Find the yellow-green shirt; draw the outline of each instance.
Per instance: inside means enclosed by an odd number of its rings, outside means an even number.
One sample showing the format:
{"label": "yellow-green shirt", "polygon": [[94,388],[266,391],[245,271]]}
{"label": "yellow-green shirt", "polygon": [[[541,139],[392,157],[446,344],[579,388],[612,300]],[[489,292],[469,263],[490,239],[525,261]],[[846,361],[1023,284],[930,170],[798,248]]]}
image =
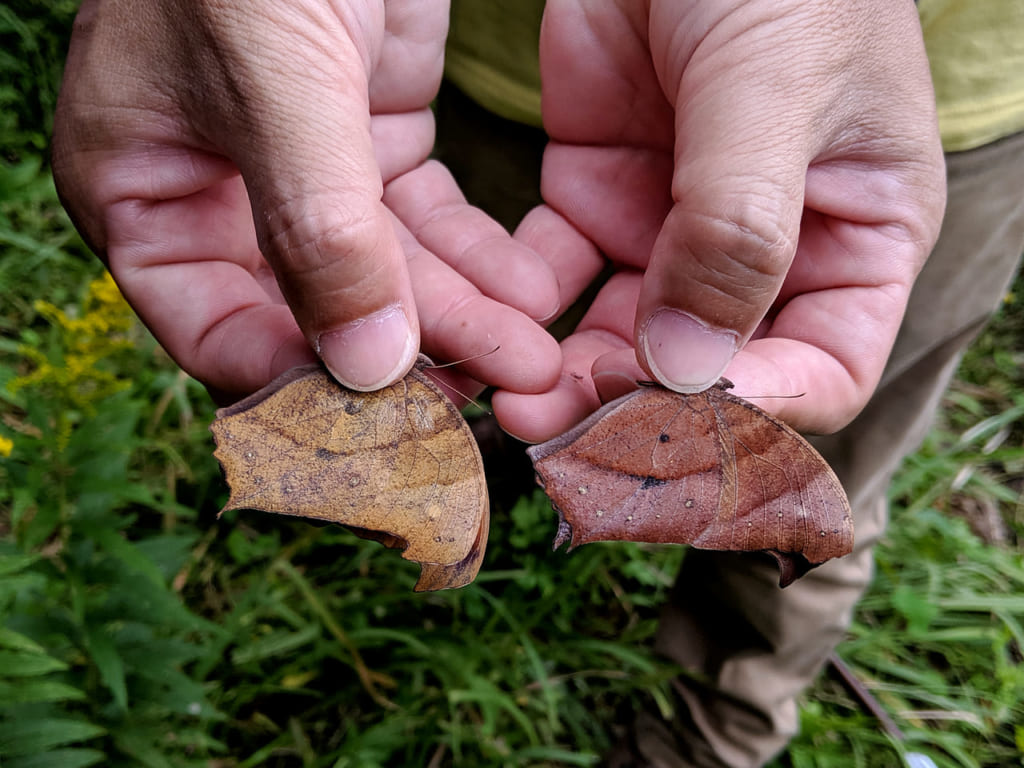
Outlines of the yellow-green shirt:
{"label": "yellow-green shirt", "polygon": [[1024,129],[1024,3],[1019,0],[919,0],[919,11],[935,89],[940,129],[946,151],[958,151],[974,148]]}
{"label": "yellow-green shirt", "polygon": [[[948,151],[968,150],[1024,129],[1024,2],[1020,0],[919,0],[919,11],[935,87],[943,146]],[[446,76],[483,107],[503,117],[532,125],[541,126],[538,39],[543,0],[452,0],[451,24],[446,56]]]}
{"label": "yellow-green shirt", "polygon": [[538,58],[540,25],[545,0],[452,0],[445,66],[445,76],[480,105],[492,112],[508,119],[541,127],[540,75]]}

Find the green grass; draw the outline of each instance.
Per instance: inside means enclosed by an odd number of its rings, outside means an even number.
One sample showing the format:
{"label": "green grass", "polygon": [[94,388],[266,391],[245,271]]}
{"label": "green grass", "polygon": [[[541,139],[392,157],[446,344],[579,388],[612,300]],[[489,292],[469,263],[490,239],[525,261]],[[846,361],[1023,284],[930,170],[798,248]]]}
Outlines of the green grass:
{"label": "green grass", "polygon": [[[213,410],[202,388],[179,373],[137,324],[118,335],[119,344],[86,348],[97,359],[92,376],[38,378],[13,388],[10,383],[44,367],[59,373],[83,349],[38,299],[49,301],[70,319],[121,311],[88,295],[101,266],[88,255],[58,205],[45,160],[46,136],[73,3],[0,5],[0,142],[0,286],[0,446],[9,441],[10,455],[0,459],[0,762],[7,768],[35,766],[359,766],[593,766],[633,710],[645,707],[671,712],[670,667],[649,650],[658,610],[683,553],[680,548],[591,545],[567,555],[549,552],[555,518],[540,494],[519,495],[519,469],[499,472],[487,560],[476,584],[456,592],[412,594],[417,568],[379,546],[337,530],[247,512],[215,517],[226,496],[207,429]],[[1012,300],[971,351],[927,445],[909,459],[893,487],[893,524],[877,555],[878,575],[840,652],[892,715],[914,747],[944,768],[1021,765],[1024,752],[1024,562],[1021,556],[1024,417],[1024,310]],[[802,733],[775,766],[898,766],[899,748],[832,675],[825,674],[802,701]]]}

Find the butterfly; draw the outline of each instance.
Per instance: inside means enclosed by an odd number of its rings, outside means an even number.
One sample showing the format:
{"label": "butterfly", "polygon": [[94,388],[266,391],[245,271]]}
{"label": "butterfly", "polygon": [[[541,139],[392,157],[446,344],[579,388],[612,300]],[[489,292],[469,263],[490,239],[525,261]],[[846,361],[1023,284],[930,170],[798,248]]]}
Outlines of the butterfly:
{"label": "butterfly", "polygon": [[780,586],[786,586],[815,565],[850,552],[853,545],[852,515],[845,492],[829,465],[803,437],[775,417],[727,391],[733,385],[725,379],[701,393],[682,395],[658,386],[644,386],[603,406],[575,428],[558,437],[527,449],[538,479],[560,516],[555,548],[568,541],[570,548],[594,541],[626,541],[687,544],[703,549],[744,552],[763,551],[773,554],[780,567]]}
{"label": "butterfly", "polygon": [[216,454],[232,492],[223,510],[252,509],[342,524],[361,536],[401,550],[404,558],[422,564],[416,591],[461,587],[475,579],[484,555],[489,527],[489,503],[482,459],[473,435],[459,411],[422,369],[430,362],[423,355],[411,372],[397,384],[374,392],[356,392],[342,387],[318,364],[291,369],[263,389],[236,404],[219,410],[211,427],[217,445]]}

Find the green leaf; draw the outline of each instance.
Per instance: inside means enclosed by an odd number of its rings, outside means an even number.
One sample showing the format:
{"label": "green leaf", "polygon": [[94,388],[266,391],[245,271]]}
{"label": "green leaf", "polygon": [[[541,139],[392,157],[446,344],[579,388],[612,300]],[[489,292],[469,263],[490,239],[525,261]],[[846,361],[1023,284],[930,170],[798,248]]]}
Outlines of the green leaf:
{"label": "green leaf", "polygon": [[105,734],[106,730],[99,726],[82,720],[67,718],[50,718],[34,719],[25,718],[0,723],[0,753],[6,757],[24,755],[35,755],[53,747],[96,738]]}
{"label": "green leaf", "polygon": [[84,699],[85,695],[82,691],[59,681],[46,679],[28,679],[12,681],[0,681],[0,706],[15,704],[67,701]]}
{"label": "green leaf", "polygon": [[159,746],[160,738],[156,733],[137,728],[132,728],[114,734],[114,741],[119,749],[132,757],[140,765],[150,768],[174,768],[173,763],[167,757]]}
{"label": "green leaf", "polygon": [[198,537],[197,533],[191,533],[187,535],[165,533],[159,536],[132,543],[136,551],[149,560],[162,575],[164,583],[171,580],[181,569],[188,560]]}
{"label": "green leaf", "polygon": [[61,509],[57,504],[45,503],[40,505],[35,509],[35,513],[24,527],[22,538],[23,544],[28,549],[39,546],[53,534],[61,521]]}
{"label": "green leaf", "polygon": [[133,681],[133,700],[137,702],[144,701],[149,705],[192,718],[207,719],[218,719],[222,716],[207,699],[203,686],[182,672],[171,669],[163,669],[161,676],[150,674],[150,670],[136,670],[140,678]]}
{"label": "green leaf", "polygon": [[25,677],[41,675],[56,671],[61,671],[67,669],[67,665],[63,662],[48,655],[37,653],[29,653],[14,651],[0,651],[0,676],[17,677]]}
{"label": "green leaf", "polygon": [[163,575],[155,564],[117,531],[99,524],[94,524],[90,521],[79,525],[79,532],[87,536],[97,544],[102,550],[121,561],[125,566],[143,576],[157,586],[164,586],[164,580]]}
{"label": "green leaf", "polygon": [[939,608],[952,611],[981,612],[990,612],[1003,611],[1020,614],[1024,614],[1024,595],[987,595],[980,594],[967,597],[944,598],[937,601]]}
{"label": "green leaf", "polygon": [[37,653],[46,653],[45,649],[29,637],[4,627],[0,627],[0,648]]}
{"label": "green leaf", "polygon": [[521,764],[535,764],[539,763],[548,764],[554,763],[572,766],[595,766],[601,763],[601,757],[597,754],[561,748],[553,747],[528,747],[517,752],[513,757]]}
{"label": "green leaf", "polygon": [[921,636],[927,633],[929,626],[938,614],[939,609],[924,596],[910,587],[900,586],[895,589],[891,597],[893,607],[907,620],[907,629],[911,636]]}
{"label": "green leaf", "polygon": [[315,624],[310,624],[296,632],[275,632],[235,650],[232,654],[232,663],[237,664],[244,664],[282,654],[289,653],[321,636],[322,632],[320,626]]}
{"label": "green leaf", "polygon": [[129,574],[120,574],[115,589],[111,589],[103,611],[110,616],[117,616],[129,621],[160,626],[176,626],[219,635],[224,631],[219,625],[190,612],[179,596],[164,584],[156,584],[149,579],[133,577]]}
{"label": "green leaf", "polygon": [[111,691],[115,703],[119,709],[125,709],[127,705],[127,693],[125,669],[122,659],[110,636],[103,627],[87,627],[86,632],[86,640],[92,660],[100,674],[101,681]]}
{"label": "green leaf", "polygon": [[0,578],[12,575],[26,569],[42,558],[36,554],[9,554],[0,556]]}
{"label": "green leaf", "polygon": [[531,746],[539,746],[538,734],[533,722],[512,697],[489,681],[477,676],[468,678],[469,688],[448,690],[447,699],[454,708],[461,708],[473,704],[478,705],[482,732],[489,737],[497,733],[498,713],[503,711],[518,723]]}
{"label": "green leaf", "polygon": [[0,579],[0,610],[2,610],[5,603],[11,602],[21,599],[29,599],[46,586],[46,578],[41,574],[31,571],[21,573]]}
{"label": "green leaf", "polygon": [[40,158],[30,157],[19,163],[0,166],[0,197],[4,198],[11,197],[17,188],[26,186],[35,179],[39,172],[42,164]]}
{"label": "green leaf", "polygon": [[84,768],[108,759],[106,754],[97,750],[68,748],[48,751],[42,754],[10,758],[3,763],[3,768]]}

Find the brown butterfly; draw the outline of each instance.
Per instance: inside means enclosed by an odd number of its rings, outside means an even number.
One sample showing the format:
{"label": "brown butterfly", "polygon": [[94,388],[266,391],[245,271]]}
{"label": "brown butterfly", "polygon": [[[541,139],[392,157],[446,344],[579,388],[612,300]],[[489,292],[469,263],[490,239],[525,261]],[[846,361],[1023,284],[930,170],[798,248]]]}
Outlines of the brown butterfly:
{"label": "brown butterfly", "polygon": [[339,523],[362,536],[402,550],[402,557],[422,564],[416,591],[461,587],[474,580],[483,558],[489,527],[489,504],[482,460],[475,440],[461,413],[421,369],[430,362],[423,356],[415,367],[400,383],[372,393],[351,391],[339,385],[317,364],[291,369],[259,392],[219,412],[211,428],[217,444],[216,454],[232,493],[223,511],[246,508]]}
{"label": "brown butterfly", "polygon": [[817,564],[851,552],[853,541],[852,517],[846,495],[829,465],[801,436],[779,420],[726,390],[733,385],[723,378],[716,386],[698,394],[682,395],[657,386],[645,386],[603,406],[574,429],[550,441],[527,448],[539,481],[561,517],[555,547],[569,540],[570,548],[593,541],[626,541],[687,544],[704,549],[730,551],[765,551],[777,558],[783,587]]}

